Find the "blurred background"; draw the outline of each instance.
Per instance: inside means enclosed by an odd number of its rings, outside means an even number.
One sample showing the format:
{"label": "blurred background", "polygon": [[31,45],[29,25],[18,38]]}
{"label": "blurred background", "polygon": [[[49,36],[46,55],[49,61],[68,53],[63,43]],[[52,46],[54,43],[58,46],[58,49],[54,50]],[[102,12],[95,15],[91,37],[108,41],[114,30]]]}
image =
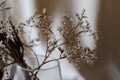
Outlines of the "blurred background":
{"label": "blurred background", "polygon": [[[97,54],[98,58],[95,64],[91,66],[85,65],[86,64],[81,64],[80,69],[80,71],[77,71],[74,65],[69,64],[67,61],[68,60],[61,61],[61,68],[63,80],[120,80],[120,62],[119,64],[120,58],[119,60],[120,54],[120,35],[119,37],[120,31],[120,8],[119,10],[120,5],[120,1],[118,0],[7,0],[7,6],[11,6],[12,7],[11,11],[8,11],[6,15],[9,16],[11,16],[14,21],[15,24],[24,21],[33,15],[35,11],[39,11],[37,12],[41,13],[43,8],[46,8],[49,15],[54,16],[54,20],[52,24],[54,26],[51,28],[55,29],[57,25],[61,25],[60,22],[62,18],[62,14],[66,13],[72,16],[73,18],[74,13],[81,13],[84,8],[86,10],[85,14],[88,18],[88,20],[93,29],[99,32],[99,39],[97,43],[97,44],[94,43],[94,40],[85,39],[84,42],[84,44],[90,47],[94,47],[92,46],[97,45]],[[42,51],[39,53],[44,53],[44,46],[38,46],[34,48],[36,51],[36,53],[38,49]],[[38,36],[34,37],[30,38],[32,39],[37,38]],[[4,13],[0,13],[3,15],[4,15]]]}

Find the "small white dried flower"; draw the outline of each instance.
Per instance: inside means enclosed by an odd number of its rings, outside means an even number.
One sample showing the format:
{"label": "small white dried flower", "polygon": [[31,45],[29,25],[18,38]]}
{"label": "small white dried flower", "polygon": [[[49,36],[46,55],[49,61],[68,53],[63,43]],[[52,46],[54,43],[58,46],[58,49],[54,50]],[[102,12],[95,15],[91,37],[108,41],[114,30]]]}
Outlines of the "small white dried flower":
{"label": "small white dried flower", "polygon": [[81,60],[85,63],[89,64],[93,64],[97,58],[96,55],[95,50],[92,50],[88,48],[85,48],[84,51],[80,56]]}
{"label": "small white dried flower", "polygon": [[5,46],[3,43],[3,41],[0,41],[0,48],[4,48]]}
{"label": "small white dried flower", "polygon": [[43,8],[43,12],[42,10],[43,14],[45,14],[47,13],[47,9],[45,8]]}

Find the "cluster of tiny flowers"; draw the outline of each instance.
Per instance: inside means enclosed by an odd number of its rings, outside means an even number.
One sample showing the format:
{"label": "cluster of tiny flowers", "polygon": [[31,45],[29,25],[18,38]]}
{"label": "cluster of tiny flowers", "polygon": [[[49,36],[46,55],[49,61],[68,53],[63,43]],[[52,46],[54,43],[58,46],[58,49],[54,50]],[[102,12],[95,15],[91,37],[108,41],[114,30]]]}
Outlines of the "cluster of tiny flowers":
{"label": "cluster of tiny flowers", "polygon": [[12,41],[13,37],[13,31],[12,26],[9,21],[3,22],[1,20],[0,27],[0,33],[5,33],[6,34],[6,38],[9,39],[11,39]]}
{"label": "cluster of tiny flowers", "polygon": [[31,17],[29,18],[31,19],[29,19],[24,22],[20,23],[20,27],[35,27],[39,26],[40,18],[40,14],[39,16],[37,12]]}
{"label": "cluster of tiny flowers", "polygon": [[[55,37],[52,31],[51,30],[51,26],[50,26],[52,21],[51,16],[48,16],[46,10],[47,9],[43,9],[42,13],[40,14],[39,15],[36,11],[34,15],[30,17],[31,18],[22,23],[20,23],[20,27],[25,27],[23,28],[30,27],[37,28],[38,30],[39,35],[38,33],[38,35],[44,39],[46,39],[47,42],[49,39],[49,43],[53,42],[54,40],[55,42]],[[43,36],[45,37],[42,37]]]}
{"label": "cluster of tiny flowers", "polygon": [[[58,27],[57,31],[58,30],[59,31],[63,38],[65,42],[65,44],[63,43],[62,45],[66,46],[67,48],[65,51],[64,48],[59,47],[58,50],[61,52],[62,56],[64,51],[64,57],[68,57],[66,58],[71,62],[75,62],[76,65],[79,65],[80,63],[81,62],[89,64],[93,64],[97,58],[96,55],[96,48],[94,49],[93,50],[87,47],[83,47],[82,44],[81,37],[85,35],[84,34],[90,35],[94,36],[92,37],[97,40],[98,38],[97,32],[96,32],[92,30],[89,22],[88,21],[86,16],[85,15],[85,10],[83,10],[83,12],[79,15],[80,14],[76,14],[77,20],[78,21],[75,21],[70,17],[68,15],[64,15],[64,18],[62,22],[62,26]],[[38,15],[40,14],[35,13],[30,19],[23,23],[21,23],[23,26],[34,27],[38,28],[40,32],[42,32],[43,35],[45,39],[47,47],[47,51],[45,52],[50,53],[58,47],[57,43],[58,43],[59,40],[56,40],[54,33],[53,31],[52,33],[51,27],[51,23],[52,21],[51,16],[48,16],[46,10],[47,9],[43,9],[43,10],[42,14]],[[67,27],[68,25],[69,27],[69,28]]]}
{"label": "cluster of tiny flowers", "polygon": [[85,63],[89,64],[93,64],[97,58],[95,53],[96,53],[95,49],[92,50],[88,48],[85,48],[81,55],[80,56],[81,60]]}
{"label": "cluster of tiny flowers", "polygon": [[90,24],[86,18],[88,18],[85,15],[85,10],[83,10],[83,12],[79,15],[80,14],[76,14],[77,19],[77,23],[75,22],[74,21],[72,18],[67,15],[64,16],[64,21],[62,22],[62,26],[58,27],[58,30],[62,36],[65,41],[65,42],[69,43],[65,46],[67,46],[67,52],[66,50],[67,54],[66,55],[68,60],[71,62],[75,63],[76,66],[79,66],[81,62],[88,64],[93,64],[96,60],[97,59],[96,52],[96,48],[92,49],[88,47],[83,47],[82,44],[83,44],[81,40],[82,38],[82,36],[87,35],[94,36],[92,37],[96,40],[98,40],[98,33],[92,30],[90,26]]}
{"label": "cluster of tiny flowers", "polygon": [[93,49],[93,50],[89,48],[87,48],[72,46],[74,47],[71,47],[67,48],[68,51],[66,55],[67,55],[67,59],[71,62],[74,62],[76,66],[78,66],[79,67],[81,63],[82,62],[88,64],[93,64],[97,58],[96,53],[96,49]]}

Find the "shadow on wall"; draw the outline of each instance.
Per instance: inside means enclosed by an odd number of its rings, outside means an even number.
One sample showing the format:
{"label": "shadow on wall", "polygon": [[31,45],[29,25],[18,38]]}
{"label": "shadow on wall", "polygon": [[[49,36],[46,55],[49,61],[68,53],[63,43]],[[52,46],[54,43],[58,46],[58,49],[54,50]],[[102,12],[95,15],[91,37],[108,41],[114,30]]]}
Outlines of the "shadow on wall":
{"label": "shadow on wall", "polygon": [[36,1],[37,7],[38,12],[41,12],[43,8],[47,8],[48,12],[52,13],[54,11],[55,7],[57,4],[56,5],[56,0],[51,0],[53,1],[49,0],[38,0]]}
{"label": "shadow on wall", "polygon": [[67,12],[65,11],[70,12],[71,9],[72,11],[71,7],[72,9],[72,0],[36,0],[36,3],[38,12],[40,12],[44,9],[42,8],[46,8],[48,10],[46,11],[50,13],[47,14],[54,14],[54,11],[58,11],[58,9],[61,10],[61,8],[63,12]]}

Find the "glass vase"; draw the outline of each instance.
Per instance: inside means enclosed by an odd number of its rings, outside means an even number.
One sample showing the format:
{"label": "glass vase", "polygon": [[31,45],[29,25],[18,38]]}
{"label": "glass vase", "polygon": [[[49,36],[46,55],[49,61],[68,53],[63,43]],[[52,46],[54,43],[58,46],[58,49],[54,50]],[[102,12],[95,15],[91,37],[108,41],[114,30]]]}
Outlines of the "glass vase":
{"label": "glass vase", "polygon": [[[54,60],[53,58],[49,58],[45,61],[51,60],[53,60],[43,65],[38,71],[37,76],[39,79],[40,80],[62,80],[61,75],[60,67],[59,62],[58,60]],[[45,56],[39,55],[35,56],[31,55],[28,56],[26,56],[25,59],[26,63],[33,69],[37,68],[41,63],[42,65],[43,60],[44,62]]]}
{"label": "glass vase", "polygon": [[[36,70],[37,72],[37,78],[35,78],[33,79],[34,76],[32,75],[30,71],[35,69],[39,67],[43,62],[45,58],[44,56],[40,55],[35,56],[31,55],[27,56],[23,59],[25,59],[25,63],[30,67],[31,67],[31,69],[27,69],[23,67],[22,67],[17,63],[15,63],[11,65],[7,68],[7,74],[5,71],[4,76],[2,80],[62,80],[61,75],[60,67],[59,62],[58,60],[50,58],[49,58],[45,61],[48,61],[47,63],[42,66],[41,67],[40,69]],[[49,60],[50,60],[52,61],[49,62]]]}

